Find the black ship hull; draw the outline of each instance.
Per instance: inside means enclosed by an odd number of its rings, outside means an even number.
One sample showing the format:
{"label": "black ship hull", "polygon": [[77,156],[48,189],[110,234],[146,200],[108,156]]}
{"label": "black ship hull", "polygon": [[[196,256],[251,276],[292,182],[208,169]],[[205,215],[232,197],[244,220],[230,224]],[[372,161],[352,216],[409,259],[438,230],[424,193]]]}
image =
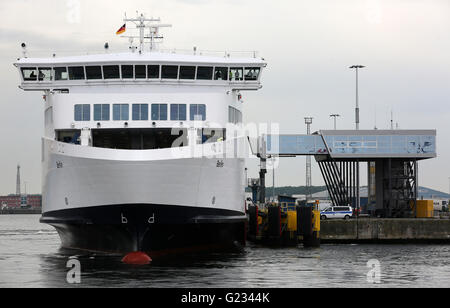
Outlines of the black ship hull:
{"label": "black ship hull", "polygon": [[245,244],[247,218],[244,213],[227,210],[181,206],[158,205],[148,204],[133,204],[131,205],[115,205],[81,208],[47,212],[42,215],[41,222],[54,226],[60,235],[62,247],[100,252],[124,254],[137,251],[145,252],[152,257],[178,253],[202,250],[214,250],[232,248]]}

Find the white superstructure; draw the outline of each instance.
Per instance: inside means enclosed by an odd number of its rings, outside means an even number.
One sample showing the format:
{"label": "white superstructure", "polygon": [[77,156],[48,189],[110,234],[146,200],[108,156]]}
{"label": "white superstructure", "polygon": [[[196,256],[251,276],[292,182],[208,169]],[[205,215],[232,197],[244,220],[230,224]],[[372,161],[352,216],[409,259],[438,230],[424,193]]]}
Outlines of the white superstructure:
{"label": "white superstructure", "polygon": [[[170,221],[163,207],[167,206],[185,213],[185,208],[191,211],[183,219],[190,221],[215,216],[221,224],[221,216],[243,216],[245,200],[244,189],[244,161],[236,145],[242,141],[238,134],[242,118],[242,106],[241,91],[261,89],[261,71],[266,65],[263,59],[254,57],[242,58],[202,56],[198,54],[185,55],[159,52],[155,42],[159,37],[159,25],[141,16],[134,20],[140,30],[140,48],[132,48],[126,53],[43,58],[21,58],[14,65],[19,69],[22,89],[26,91],[43,91],[45,103],[45,132],[42,144],[43,176],[43,221],[54,225],[60,233],[64,246],[92,249],[97,249],[95,243],[84,244],[82,237],[86,236],[81,225],[139,225],[138,229],[145,233],[159,223]],[[146,246],[138,231],[133,250],[165,248],[164,244]],[[150,49],[145,51],[144,38],[150,38]],[[110,243],[104,250],[121,250]],[[127,210],[139,206],[146,209],[131,212]],[[142,227],[142,222],[148,223],[149,227]],[[97,233],[98,241],[103,235]],[[99,218],[98,209],[103,209]]]}

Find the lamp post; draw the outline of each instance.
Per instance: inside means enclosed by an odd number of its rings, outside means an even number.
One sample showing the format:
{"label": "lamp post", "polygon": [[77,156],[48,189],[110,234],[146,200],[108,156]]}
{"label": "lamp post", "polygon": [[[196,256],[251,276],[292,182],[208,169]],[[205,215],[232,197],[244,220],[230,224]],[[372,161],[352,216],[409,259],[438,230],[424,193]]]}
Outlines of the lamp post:
{"label": "lamp post", "polygon": [[337,128],[337,118],[341,116],[338,114],[332,114],[329,116],[334,118],[334,130],[338,129]]}
{"label": "lamp post", "polygon": [[[311,191],[312,181],[311,162],[311,156],[307,155],[309,156],[306,156],[306,179],[307,195],[306,199],[310,198],[311,200],[312,196]],[[307,135],[310,135],[311,133],[310,127],[311,127],[312,122],[313,118],[311,117],[305,117],[305,123],[307,126]]]}
{"label": "lamp post", "polygon": [[358,70],[365,67],[366,66],[360,65],[354,65],[348,68],[353,69],[357,70],[356,71],[356,99],[355,116],[356,130],[359,130],[360,117],[359,114],[359,92],[358,85],[359,87],[358,80]]}

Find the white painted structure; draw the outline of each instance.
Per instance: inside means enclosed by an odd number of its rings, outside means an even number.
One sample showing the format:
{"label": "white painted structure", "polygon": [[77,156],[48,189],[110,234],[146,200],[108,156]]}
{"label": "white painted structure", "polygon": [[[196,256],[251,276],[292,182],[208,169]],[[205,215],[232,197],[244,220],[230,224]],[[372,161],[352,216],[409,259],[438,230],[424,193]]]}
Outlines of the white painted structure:
{"label": "white painted structure", "polygon": [[[88,55],[72,57],[32,58],[20,58],[14,65],[19,69],[21,81],[20,88],[26,91],[43,91],[45,103],[45,131],[42,143],[43,181],[43,215],[63,210],[130,204],[147,204],[170,205],[227,210],[244,213],[244,159],[240,148],[235,146],[245,138],[237,138],[230,128],[230,123],[239,131],[242,120],[242,91],[261,89],[261,71],[266,65],[264,59],[252,57],[247,58],[215,57],[157,52],[154,43],[151,51],[130,49],[128,53]],[[181,131],[183,144],[172,147],[173,140],[160,140],[171,135],[171,130]],[[151,24],[150,30],[158,29],[158,25]],[[224,136],[217,134],[226,129]]]}

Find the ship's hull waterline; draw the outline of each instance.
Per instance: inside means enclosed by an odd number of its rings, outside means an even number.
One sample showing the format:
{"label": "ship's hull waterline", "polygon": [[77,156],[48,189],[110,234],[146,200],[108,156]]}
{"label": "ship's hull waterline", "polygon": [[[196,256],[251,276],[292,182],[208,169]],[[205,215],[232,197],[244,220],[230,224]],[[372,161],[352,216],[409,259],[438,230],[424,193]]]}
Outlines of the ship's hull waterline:
{"label": "ship's hull waterline", "polygon": [[[144,204],[132,204],[127,205],[121,205],[90,207],[71,210],[64,210],[43,214],[41,222],[47,223],[55,227],[59,234],[64,248],[78,249],[99,252],[124,254],[135,251],[145,252],[152,257],[158,257],[172,254],[202,250],[214,251],[220,249],[233,249],[245,245],[246,216],[238,212],[193,207]],[[149,221],[149,217],[159,217],[159,222]],[[122,217],[119,221],[115,217]]]}

